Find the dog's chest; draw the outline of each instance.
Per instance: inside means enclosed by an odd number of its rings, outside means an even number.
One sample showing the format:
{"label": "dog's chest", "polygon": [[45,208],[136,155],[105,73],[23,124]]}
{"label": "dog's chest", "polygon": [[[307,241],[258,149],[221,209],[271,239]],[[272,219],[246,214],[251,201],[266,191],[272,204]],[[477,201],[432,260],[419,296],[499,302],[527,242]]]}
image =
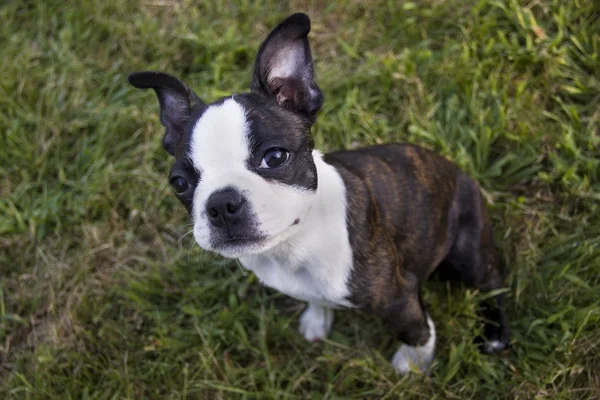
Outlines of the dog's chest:
{"label": "dog's chest", "polygon": [[262,283],[285,294],[298,300],[314,303],[333,308],[342,307],[354,307],[348,299],[350,292],[348,285],[350,272],[352,268],[352,259],[342,252],[338,253],[338,257],[326,257],[322,258],[316,257],[308,257],[301,261],[293,260],[293,257],[272,257],[261,255],[242,258],[240,260],[245,267],[254,272]]}

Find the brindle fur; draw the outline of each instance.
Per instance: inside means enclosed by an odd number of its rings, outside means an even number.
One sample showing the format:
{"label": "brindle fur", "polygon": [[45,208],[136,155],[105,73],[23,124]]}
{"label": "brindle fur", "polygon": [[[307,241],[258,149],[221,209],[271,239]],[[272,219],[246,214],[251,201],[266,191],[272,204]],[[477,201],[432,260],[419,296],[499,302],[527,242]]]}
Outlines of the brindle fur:
{"label": "brindle fur", "polygon": [[[411,145],[390,144],[349,151],[334,152],[326,155],[326,161],[336,167],[346,184],[347,192],[349,236],[354,255],[354,270],[350,281],[352,302],[375,313],[390,323],[402,341],[412,346],[424,344],[430,337],[420,291],[420,282],[427,278],[441,264],[452,267],[460,278],[485,292],[503,287],[503,278],[493,241],[491,227],[477,184],[449,161],[423,148]],[[483,332],[486,339],[507,341],[508,331],[503,310],[503,295],[499,294],[492,303],[484,306],[482,315],[488,321]]]}

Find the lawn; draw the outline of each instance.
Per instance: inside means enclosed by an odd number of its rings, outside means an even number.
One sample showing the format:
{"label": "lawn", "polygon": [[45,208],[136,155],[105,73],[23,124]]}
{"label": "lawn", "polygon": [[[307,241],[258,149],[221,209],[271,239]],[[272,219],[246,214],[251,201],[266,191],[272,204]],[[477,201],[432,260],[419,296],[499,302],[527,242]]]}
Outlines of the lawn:
{"label": "lawn", "polygon": [[[595,0],[561,0],[290,1],[44,1],[4,1],[0,8],[0,399],[217,399],[221,398],[600,399],[600,3]],[[237,264],[202,252],[194,243],[187,215],[166,183],[171,160],[161,147],[162,127],[154,94],[129,87],[126,77],[132,70],[165,70],[183,78],[205,101],[248,89],[255,52],[270,29],[291,12],[306,11],[314,21],[311,36],[317,79],[326,101],[313,131],[318,148],[330,150],[391,141],[413,142],[444,154],[480,182],[494,220],[496,240],[509,270],[506,289],[513,347],[503,355],[481,355],[471,342],[478,332],[476,306],[481,294],[462,285],[431,281],[424,286],[425,298],[438,329],[437,357],[429,375],[398,376],[388,361],[399,345],[382,321],[359,311],[338,312],[331,337],[324,343],[306,343],[296,329],[302,304],[266,288]]]}

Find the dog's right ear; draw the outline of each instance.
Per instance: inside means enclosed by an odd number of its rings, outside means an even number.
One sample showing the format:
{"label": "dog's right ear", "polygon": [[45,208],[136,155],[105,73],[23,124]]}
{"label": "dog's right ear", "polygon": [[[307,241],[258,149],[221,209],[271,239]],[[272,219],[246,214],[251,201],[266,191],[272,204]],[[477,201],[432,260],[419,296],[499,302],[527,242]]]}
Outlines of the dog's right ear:
{"label": "dog's right ear", "polygon": [[136,72],[129,75],[128,80],[134,87],[142,89],[152,88],[156,93],[160,106],[160,119],[162,124],[166,129],[162,143],[166,151],[173,156],[177,154],[179,146],[184,135],[186,126],[190,118],[191,113],[194,108],[198,106],[205,107],[205,104],[200,100],[196,94],[178,79],[168,74],[159,72]]}
{"label": "dog's right ear", "polygon": [[316,115],[323,103],[323,96],[314,79],[314,72],[312,56],[308,38],[311,27],[310,19],[306,14],[297,13],[288,17],[273,29],[262,44],[257,55],[251,87],[252,91],[262,93],[274,99],[282,106],[292,111],[305,116],[314,122]]}

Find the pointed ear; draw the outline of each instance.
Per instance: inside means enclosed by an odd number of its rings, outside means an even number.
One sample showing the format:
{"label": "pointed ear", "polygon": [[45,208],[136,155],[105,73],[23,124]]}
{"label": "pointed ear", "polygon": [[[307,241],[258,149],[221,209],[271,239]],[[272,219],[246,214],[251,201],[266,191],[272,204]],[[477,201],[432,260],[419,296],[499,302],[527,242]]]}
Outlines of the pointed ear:
{"label": "pointed ear", "polygon": [[308,117],[313,121],[323,102],[323,95],[314,80],[314,74],[312,56],[307,36],[310,31],[310,20],[308,16],[301,13],[292,15],[279,24],[268,36],[260,47],[255,64],[253,79],[251,87],[252,91],[259,92],[274,97],[279,104],[293,111]]}
{"label": "pointed ear", "polygon": [[142,89],[152,88],[156,92],[160,106],[160,119],[162,124],[166,129],[163,139],[163,146],[168,153],[174,156],[177,154],[180,143],[184,135],[185,129],[190,117],[192,109],[198,105],[205,106],[195,93],[179,80],[172,76],[165,73],[157,72],[137,72],[129,75],[128,80],[134,87]]}

